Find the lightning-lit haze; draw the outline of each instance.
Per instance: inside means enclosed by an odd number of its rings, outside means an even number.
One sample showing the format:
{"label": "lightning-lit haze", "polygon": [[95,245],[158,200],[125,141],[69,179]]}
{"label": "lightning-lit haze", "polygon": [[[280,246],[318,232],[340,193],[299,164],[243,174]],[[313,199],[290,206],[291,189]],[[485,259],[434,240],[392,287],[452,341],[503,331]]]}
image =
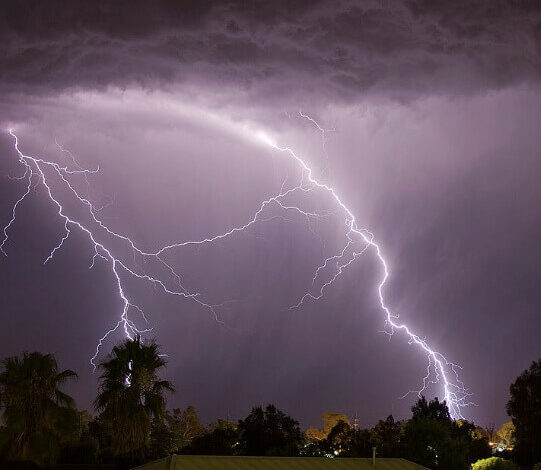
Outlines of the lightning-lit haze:
{"label": "lightning-lit haze", "polygon": [[[509,382],[539,355],[540,218],[538,209],[540,168],[539,11],[531,4],[458,7],[378,2],[358,8],[348,4],[253,9],[233,4],[186,6],[182,12],[162,4],[151,14],[137,7],[121,21],[112,10],[80,16],[74,7],[52,19],[38,9],[6,8],[2,20],[1,120],[0,151],[0,225],[9,222],[13,205],[26,189],[25,182],[11,178],[23,174],[8,128],[14,129],[22,152],[70,166],[80,165],[100,172],[73,178],[75,187],[100,208],[99,216],[111,229],[128,235],[148,253],[173,242],[205,238],[248,222],[264,200],[278,193],[285,181],[296,185],[300,170],[291,157],[262,144],[256,131],[263,132],[279,145],[293,149],[312,167],[314,177],[336,189],[360,226],[373,233],[385,256],[391,273],[385,291],[387,302],[409,327],[464,370],[459,371],[477,406],[462,410],[465,417],[483,424],[504,422]],[[321,262],[344,247],[344,225],[331,198],[316,194],[294,200],[305,212],[325,214],[308,218],[298,212],[269,208],[251,228],[210,244],[167,251],[166,261],[182,275],[182,284],[208,304],[219,304],[214,312],[191,300],[166,295],[158,286],[126,278],[125,289],[147,316],[149,325],[134,311],[130,317],[151,332],[169,356],[168,377],[177,387],[171,406],[195,405],[206,421],[220,417],[242,418],[253,404],[273,402],[309,426],[326,410],[356,413],[367,425],[391,412],[404,418],[416,396],[399,397],[422,386],[427,357],[401,334],[387,337],[377,293],[382,268],[373,252],[362,254],[317,301],[306,299],[300,309],[291,309],[312,286],[312,276]],[[93,248],[76,229],[50,262],[42,263],[63,236],[63,223],[41,185],[35,185],[19,208],[0,262],[2,329],[1,356],[37,349],[56,353],[62,366],[78,370],[81,378],[71,389],[80,407],[91,407],[96,378],[89,363],[99,338],[118,321],[122,306],[109,265],[98,259],[91,270]],[[140,271],[165,276],[164,267],[135,255],[120,242],[107,245]],[[60,187],[57,192],[71,215],[88,221],[88,212]],[[105,340],[104,352],[123,337],[121,329]],[[442,396],[441,386],[432,386],[427,394]]]}

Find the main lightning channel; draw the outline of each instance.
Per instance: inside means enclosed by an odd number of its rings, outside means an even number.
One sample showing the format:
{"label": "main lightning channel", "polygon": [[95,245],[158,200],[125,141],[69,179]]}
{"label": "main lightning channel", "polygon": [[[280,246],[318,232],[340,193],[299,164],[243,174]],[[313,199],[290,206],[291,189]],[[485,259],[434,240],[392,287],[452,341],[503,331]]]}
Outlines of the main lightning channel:
{"label": "main lightning channel", "polygon": [[[311,185],[327,192],[346,215],[347,237],[348,241],[341,253],[326,259],[323,264],[317,268],[313,281],[317,278],[319,271],[325,267],[333,259],[343,260],[348,247],[352,241],[352,234],[361,237],[366,246],[359,252],[354,252],[350,258],[344,262],[337,261],[335,275],[323,285],[316,296],[310,293],[305,294],[293,308],[300,307],[308,297],[318,301],[323,295],[324,289],[331,285],[353,261],[369,247],[373,249],[382,267],[383,274],[377,288],[380,306],[385,316],[385,326],[390,328],[383,331],[392,336],[396,330],[404,332],[407,336],[409,343],[414,344],[427,354],[428,361],[427,374],[423,379],[422,387],[418,390],[406,393],[416,393],[419,397],[427,389],[428,383],[437,383],[441,381],[443,385],[444,397],[452,416],[457,419],[463,419],[462,408],[475,404],[468,399],[472,395],[466,388],[463,382],[459,379],[457,370],[459,366],[447,360],[443,354],[429,346],[426,340],[422,338],[404,323],[398,321],[399,316],[392,312],[385,299],[384,290],[390,275],[388,264],[383,255],[380,245],[375,241],[372,233],[358,226],[355,216],[339,196],[335,189],[326,183],[320,181],[314,177],[312,168],[291,148],[278,145],[273,139],[264,132],[260,131],[256,134],[260,140],[273,149],[287,154],[297,162]],[[300,112],[301,117],[308,119],[321,133],[324,129],[312,118]],[[430,381],[431,367],[434,368],[435,380]]]}

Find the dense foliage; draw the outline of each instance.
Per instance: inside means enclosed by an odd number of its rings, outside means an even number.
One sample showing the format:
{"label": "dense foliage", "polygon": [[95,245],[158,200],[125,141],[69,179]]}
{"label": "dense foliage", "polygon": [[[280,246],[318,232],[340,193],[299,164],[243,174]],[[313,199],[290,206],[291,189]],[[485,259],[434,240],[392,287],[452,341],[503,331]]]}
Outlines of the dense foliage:
{"label": "dense foliage", "polygon": [[263,411],[263,407],[254,407],[249,415],[238,423],[239,439],[239,450],[243,455],[266,456],[292,456],[299,455],[300,447],[303,441],[303,435],[299,427],[299,423],[292,418],[276,408],[274,405],[268,405]]}
{"label": "dense foliage", "polygon": [[166,401],[163,393],[174,390],[169,382],[159,379],[157,372],[167,364],[158,353],[158,348],[155,343],[143,344],[138,336],[133,340],[127,340],[119,346],[115,346],[106,361],[102,362],[99,367],[102,371],[100,390],[95,402],[95,407],[99,414],[100,424],[109,430],[111,448],[113,455],[122,455],[143,457],[150,443],[152,430],[159,430],[164,417]]}
{"label": "dense foliage", "polygon": [[239,451],[239,442],[238,427],[236,423],[231,422],[224,420],[219,420],[217,423],[211,424],[207,430],[199,436],[192,440],[191,443],[180,451],[186,454],[209,455],[238,455]]}
{"label": "dense foliage", "polygon": [[515,425],[510,421],[505,423],[500,427],[495,436],[495,441],[507,448],[513,448],[516,442],[515,437]]}
{"label": "dense foliage", "polygon": [[466,468],[478,459],[490,456],[490,450],[487,438],[477,433],[474,424],[466,421],[455,421],[451,419],[445,402],[441,402],[436,398],[428,403],[423,396],[412,409],[413,415],[405,427],[402,443],[404,447],[404,455],[411,460],[432,469],[440,468],[445,469],[455,469]]}
{"label": "dense foliage", "polygon": [[0,376],[0,404],[2,408],[4,425],[0,430],[0,451],[11,459],[26,460],[38,463],[48,463],[57,460],[61,451],[62,444],[68,441],[76,432],[77,414],[73,407],[73,399],[59,389],[68,379],[76,377],[76,373],[70,370],[59,371],[55,358],[51,354],[23,353],[22,359],[15,357],[6,358],[2,363],[4,369]]}
{"label": "dense foliage", "polygon": [[541,461],[541,359],[532,363],[529,369],[525,370],[510,387],[510,393],[511,397],[507,405],[508,414],[512,417],[512,421],[514,426],[514,438],[515,442],[514,451],[514,455],[518,463],[525,466],[531,466]]}
{"label": "dense foliage", "polygon": [[519,467],[512,461],[497,457],[492,457],[484,459],[478,461],[472,465],[472,470],[519,470]]}

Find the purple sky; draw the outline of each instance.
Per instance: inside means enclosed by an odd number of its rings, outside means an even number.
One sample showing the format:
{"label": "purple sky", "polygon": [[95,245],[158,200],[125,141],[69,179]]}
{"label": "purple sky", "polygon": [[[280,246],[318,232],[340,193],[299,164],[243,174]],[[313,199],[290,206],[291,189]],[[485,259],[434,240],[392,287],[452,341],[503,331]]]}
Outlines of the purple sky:
{"label": "purple sky", "polygon": [[[98,214],[111,229],[127,235],[149,252],[171,242],[203,238],[248,222],[263,200],[279,191],[286,175],[291,181],[300,174],[289,156],[264,146],[255,135],[259,129],[302,156],[314,170],[314,176],[334,187],[362,226],[374,233],[392,272],[385,292],[389,304],[421,337],[462,367],[461,376],[478,406],[463,410],[465,417],[484,425],[504,422],[509,383],[539,355],[541,257],[540,176],[541,123],[541,9],[536,2],[374,2],[263,2],[153,2],[152,9],[136,1],[121,9],[103,1],[95,11],[86,2],[6,4],[0,14],[0,122],[2,129],[15,128],[23,152],[68,165],[73,162],[55,146],[55,138],[87,168],[101,167],[98,175],[73,178],[76,188],[100,205],[112,202]],[[309,288],[316,267],[344,245],[343,213],[308,222],[298,213],[271,208],[248,230],[212,244],[172,250],[166,260],[182,274],[185,285],[210,303],[227,302],[217,309],[220,323],[207,308],[125,277],[126,290],[148,315],[152,334],[170,357],[167,374],[177,389],[170,406],[196,405],[204,420],[245,417],[252,405],[274,402],[306,425],[317,425],[323,411],[358,413],[363,426],[391,413],[406,418],[415,396],[399,397],[420,387],[427,359],[400,334],[388,339],[376,294],[382,268],[370,250],[349,266],[319,301],[307,300],[301,309],[289,310]],[[89,363],[98,339],[117,322],[121,308],[109,266],[102,261],[89,271],[93,252],[88,240],[76,230],[49,264],[42,263],[63,234],[63,226],[41,185],[22,204],[0,263],[0,310],[3,322],[0,357],[34,349],[56,353],[61,366],[76,369],[81,377],[70,389],[80,407],[90,408],[97,382]],[[9,134],[0,132],[0,225],[9,222],[12,206],[25,189],[24,182],[7,178],[23,174]],[[172,281],[157,264],[134,257],[125,245],[102,238],[129,265]],[[337,211],[337,206],[323,193],[288,200],[308,211]],[[54,187],[71,215],[88,221],[85,210],[58,185]],[[119,331],[106,340],[103,353],[123,337]],[[298,111],[311,115],[327,131],[324,135]],[[443,396],[437,384],[426,394]]]}

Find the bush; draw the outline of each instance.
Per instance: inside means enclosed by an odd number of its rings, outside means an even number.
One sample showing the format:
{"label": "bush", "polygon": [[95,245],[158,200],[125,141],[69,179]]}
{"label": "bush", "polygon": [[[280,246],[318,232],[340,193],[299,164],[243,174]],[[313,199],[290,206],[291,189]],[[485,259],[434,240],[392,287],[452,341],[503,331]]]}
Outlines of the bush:
{"label": "bush", "polygon": [[490,457],[490,458],[479,460],[472,465],[472,470],[519,470],[519,468],[514,462],[498,457]]}

